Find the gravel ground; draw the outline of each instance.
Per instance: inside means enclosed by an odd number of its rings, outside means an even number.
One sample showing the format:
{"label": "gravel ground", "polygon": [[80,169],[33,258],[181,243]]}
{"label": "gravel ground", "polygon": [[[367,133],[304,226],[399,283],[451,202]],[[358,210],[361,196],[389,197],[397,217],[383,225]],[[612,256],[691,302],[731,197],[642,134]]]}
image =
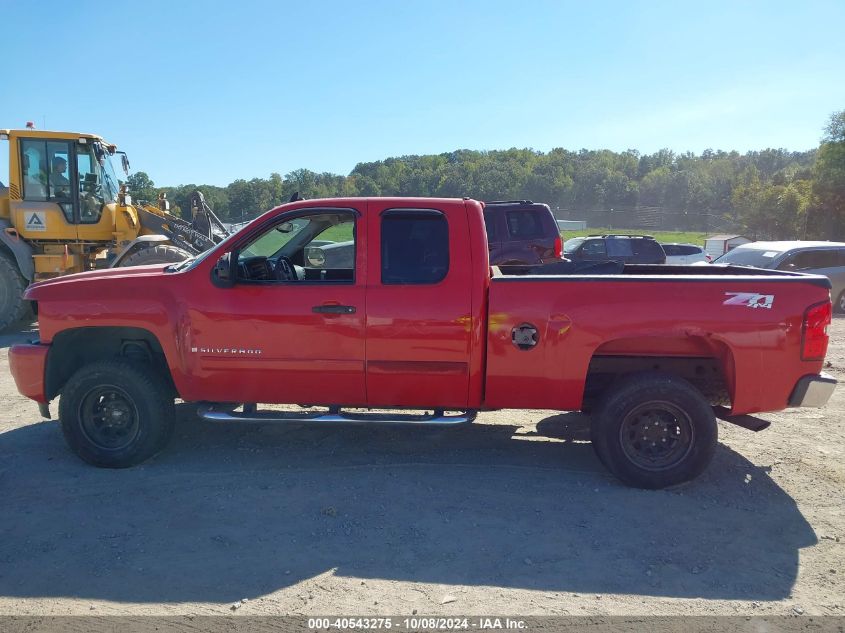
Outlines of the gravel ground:
{"label": "gravel ground", "polygon": [[[114,614],[356,614],[787,615],[845,615],[845,387],[821,410],[793,410],[765,416],[773,425],[759,434],[722,423],[716,458],[704,476],[679,490],[650,492],[625,488],[605,472],[593,454],[583,416],[545,411],[506,411],[482,414],[472,427],[448,430],[222,425],[200,423],[190,405],[180,405],[176,438],[163,454],[143,466],[117,472],[86,466],[67,450],[56,422],[41,421],[34,404],[18,395],[8,371],[7,346],[28,334],[0,336],[0,614]],[[845,319],[834,320],[828,370],[845,381]]]}

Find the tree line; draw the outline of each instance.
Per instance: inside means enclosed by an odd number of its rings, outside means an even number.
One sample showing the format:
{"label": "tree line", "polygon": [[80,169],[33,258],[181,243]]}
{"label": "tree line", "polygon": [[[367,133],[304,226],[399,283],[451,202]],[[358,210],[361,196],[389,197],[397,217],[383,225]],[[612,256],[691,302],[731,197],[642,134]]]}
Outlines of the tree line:
{"label": "tree line", "polygon": [[136,200],[154,201],[160,192],[166,193],[175,213],[189,213],[189,196],[196,188],[203,192],[209,204],[225,222],[246,221],[273,207],[288,201],[295,192],[306,198],[342,196],[400,196],[471,197],[482,200],[529,199],[548,203],[561,218],[631,217],[645,209],[654,209],[671,216],[672,229],[703,229],[726,225],[757,239],[845,239],[845,110],[832,114],[819,147],[805,152],[774,149],[746,152],[706,150],[699,155],[665,150],[646,155],[636,151],[587,150],[571,151],[560,147],[547,152],[523,149],[485,151],[461,150],[435,155],[410,155],[357,164],[348,176],[298,169],[286,174],[271,173],[269,178],[238,179],[224,187],[192,184],[158,188],[143,171],[129,177],[130,192]]}

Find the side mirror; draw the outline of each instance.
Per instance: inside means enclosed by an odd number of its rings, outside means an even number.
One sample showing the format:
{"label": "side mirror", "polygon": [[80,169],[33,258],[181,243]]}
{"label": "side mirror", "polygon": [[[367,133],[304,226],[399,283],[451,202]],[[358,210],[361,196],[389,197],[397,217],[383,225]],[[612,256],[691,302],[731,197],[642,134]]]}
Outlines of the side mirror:
{"label": "side mirror", "polygon": [[229,288],[235,286],[237,267],[237,254],[229,252],[220,257],[212,270],[212,281],[216,287]]}

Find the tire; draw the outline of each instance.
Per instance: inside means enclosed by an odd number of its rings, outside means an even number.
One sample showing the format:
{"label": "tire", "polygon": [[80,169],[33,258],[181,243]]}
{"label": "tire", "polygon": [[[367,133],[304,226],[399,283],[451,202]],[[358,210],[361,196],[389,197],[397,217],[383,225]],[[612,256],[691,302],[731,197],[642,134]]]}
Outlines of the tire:
{"label": "tire", "polygon": [[4,254],[0,253],[0,330],[4,330],[23,319],[28,313],[30,309],[29,303],[22,298],[27,285],[27,282],[20,273],[16,262]]}
{"label": "tire", "polygon": [[845,313],[845,290],[839,294],[834,304],[833,308],[836,313]]}
{"label": "tire", "polygon": [[[64,437],[72,450],[83,460],[98,467],[125,468],[138,464],[152,457],[166,445],[174,429],[174,405],[169,386],[146,365],[119,360],[95,362],[78,370],[62,389],[59,407],[59,416]],[[117,422],[104,425],[104,419]]]}
{"label": "tire", "polygon": [[680,377],[659,372],[646,372],[624,378],[606,393],[592,417],[591,436],[595,452],[604,466],[624,483],[630,486],[651,489],[658,489],[676,485],[692,480],[704,471],[712,459],[717,442],[718,431],[715,417],[711,406],[698,389]]}
{"label": "tire", "polygon": [[172,245],[168,245],[158,244],[158,245],[146,247],[126,258],[120,266],[124,267],[157,264],[164,264],[177,263],[185,260],[193,256],[188,251]]}

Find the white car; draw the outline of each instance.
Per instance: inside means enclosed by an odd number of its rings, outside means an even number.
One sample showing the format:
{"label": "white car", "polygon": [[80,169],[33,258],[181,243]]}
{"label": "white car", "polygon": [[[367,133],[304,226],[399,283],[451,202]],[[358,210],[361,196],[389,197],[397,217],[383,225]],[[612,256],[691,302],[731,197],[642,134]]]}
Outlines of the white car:
{"label": "white car", "polygon": [[699,262],[704,263],[710,263],[711,259],[704,251],[703,247],[691,244],[673,243],[661,244],[666,254],[666,264],[675,265],[691,265]]}

